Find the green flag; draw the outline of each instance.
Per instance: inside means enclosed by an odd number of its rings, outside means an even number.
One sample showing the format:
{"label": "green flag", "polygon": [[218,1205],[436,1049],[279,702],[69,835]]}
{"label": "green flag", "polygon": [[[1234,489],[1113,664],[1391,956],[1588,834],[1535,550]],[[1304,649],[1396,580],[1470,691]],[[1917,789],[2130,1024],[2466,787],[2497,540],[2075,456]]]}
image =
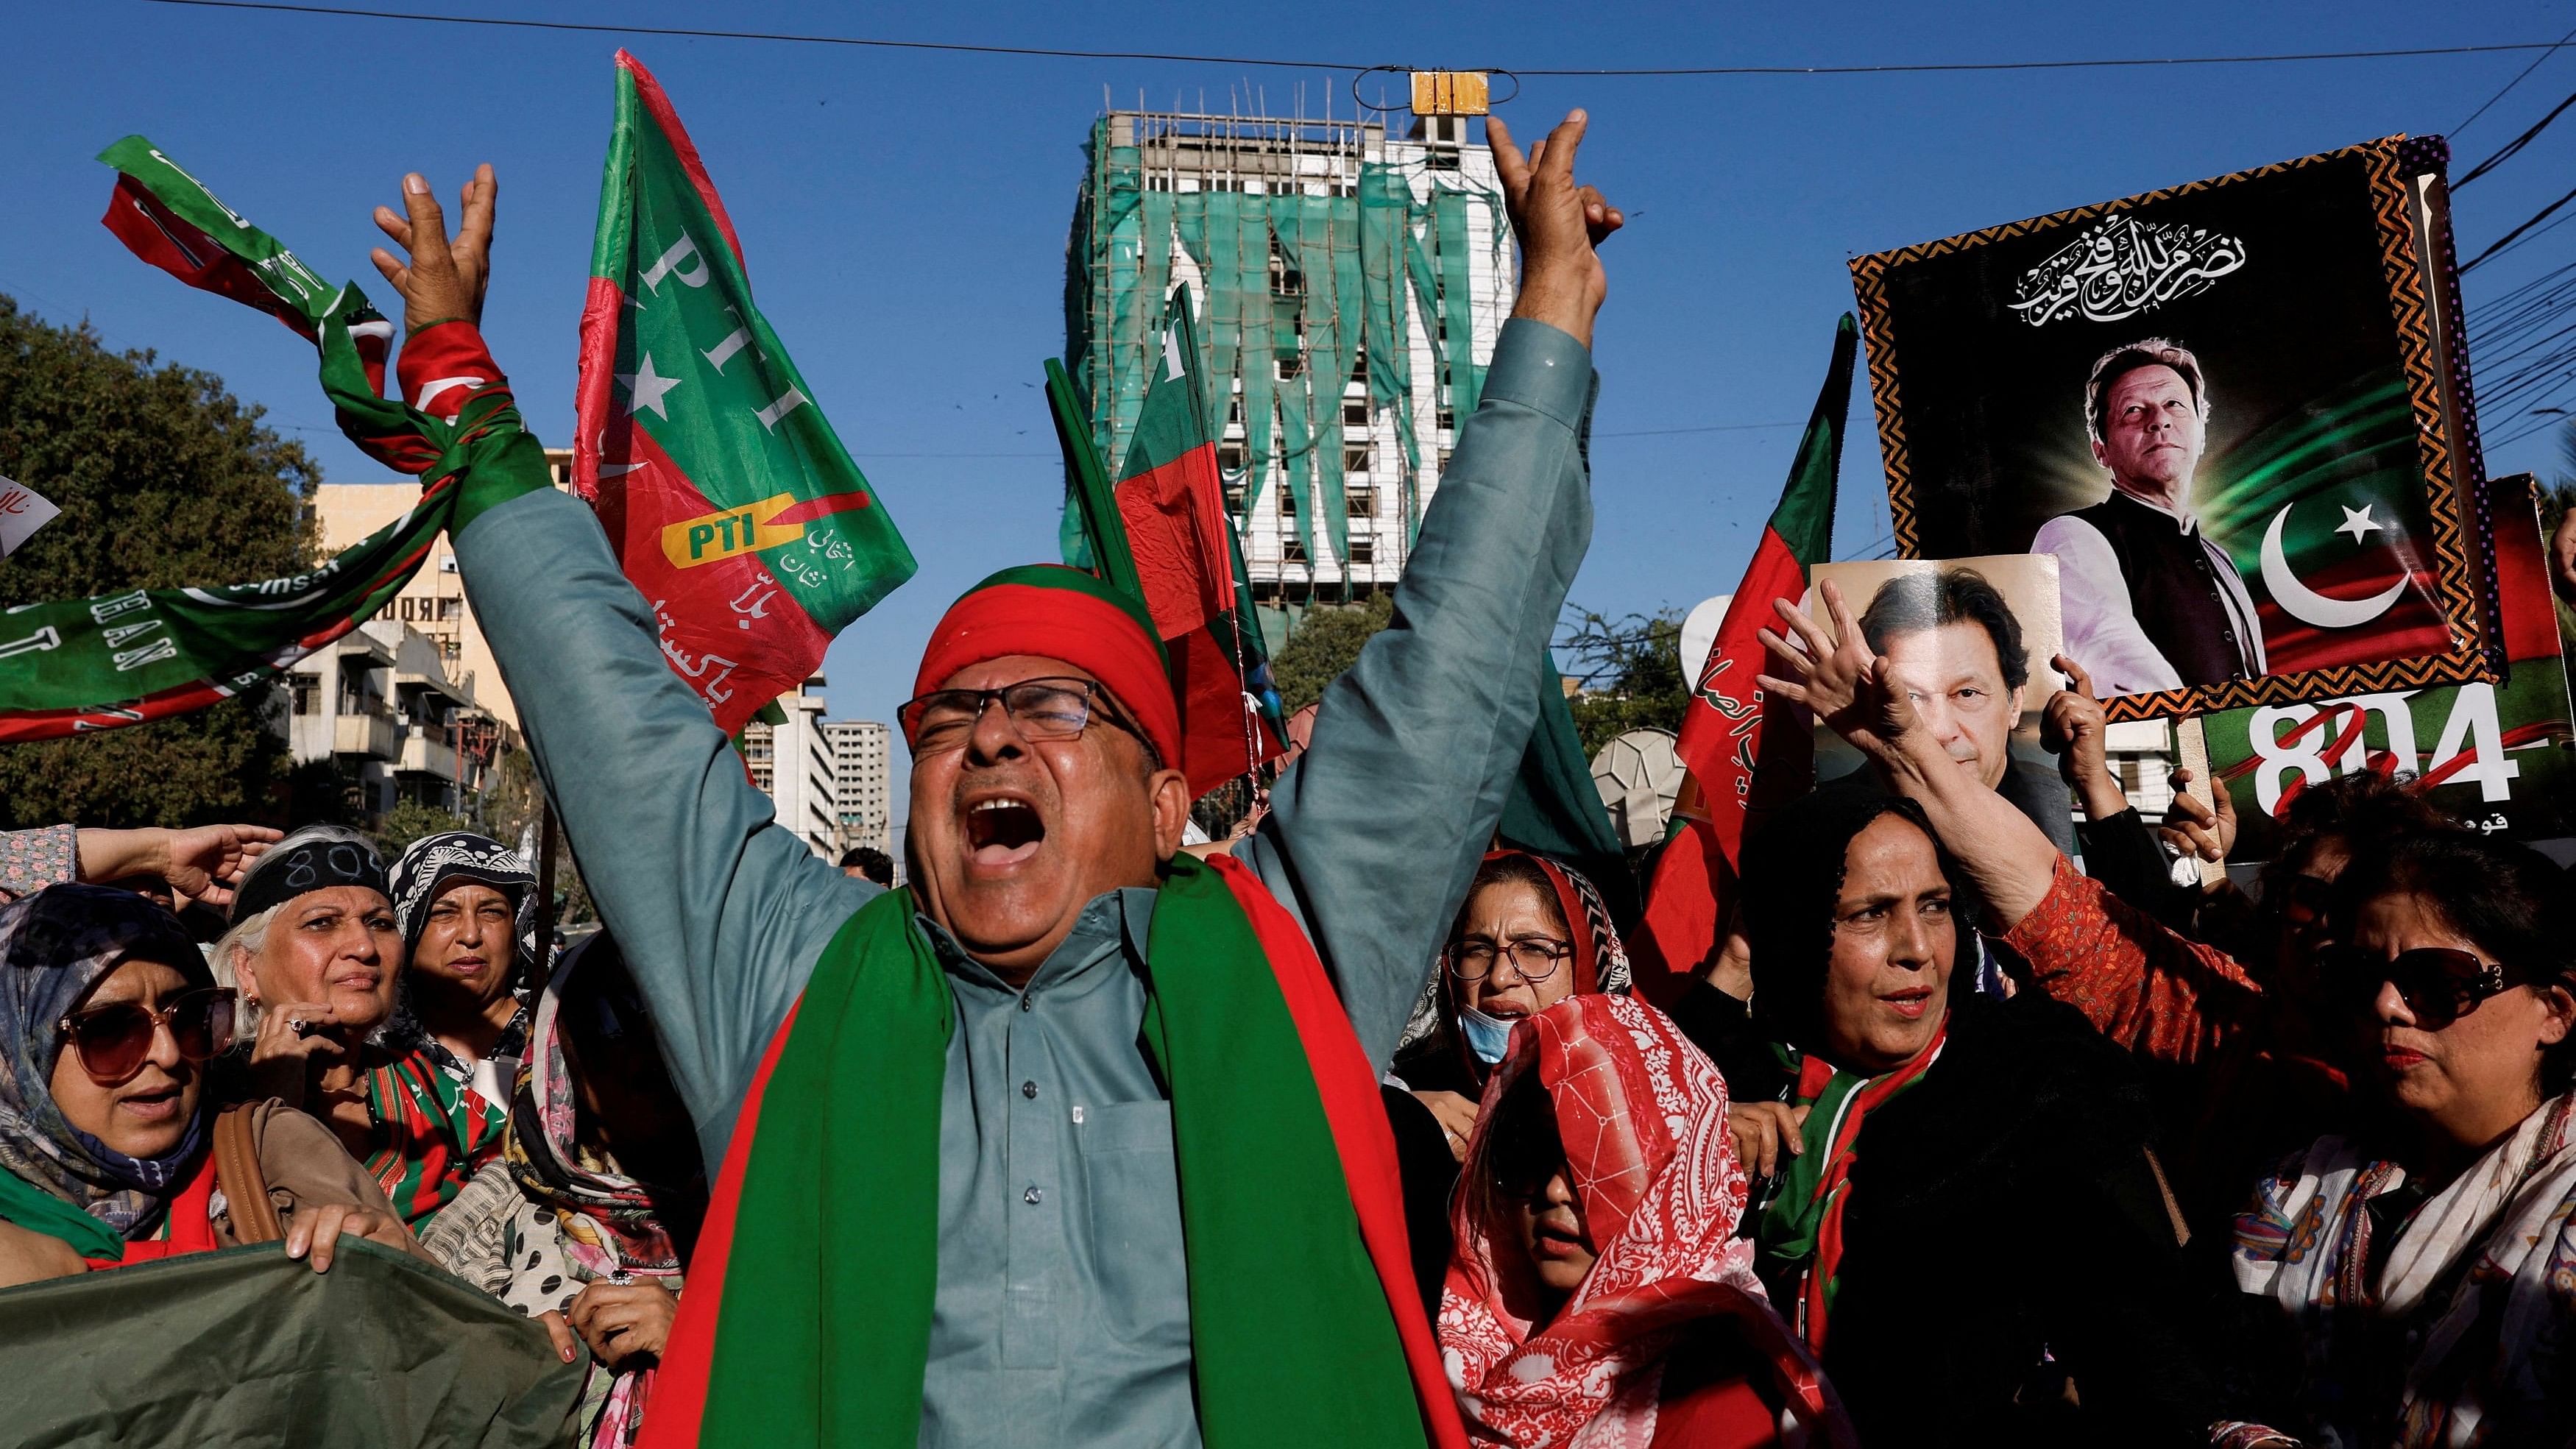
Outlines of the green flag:
{"label": "green flag", "polygon": [[616,118],[605,170],[582,333],[573,488],[594,503],[627,576],[654,608],[667,661],[710,707],[720,728],[732,735],[764,704],[797,686],[818,667],[833,636],[912,575],[917,565],[878,497],[847,452],[754,301],[735,230],[694,146],[661,88],[633,56],[616,54]]}

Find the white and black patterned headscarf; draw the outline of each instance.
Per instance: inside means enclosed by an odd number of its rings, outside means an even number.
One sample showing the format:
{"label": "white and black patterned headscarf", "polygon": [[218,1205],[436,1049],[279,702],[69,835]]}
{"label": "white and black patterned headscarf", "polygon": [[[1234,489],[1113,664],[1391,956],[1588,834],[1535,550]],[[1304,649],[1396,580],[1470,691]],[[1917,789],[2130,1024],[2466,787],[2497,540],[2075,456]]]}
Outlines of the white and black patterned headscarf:
{"label": "white and black patterned headscarf", "polygon": [[[487,885],[511,900],[515,916],[515,944],[508,987],[523,1007],[496,1045],[494,1055],[517,1057],[524,1049],[527,1015],[525,1005],[540,977],[536,970],[536,878],[518,852],[489,837],[461,830],[424,836],[406,849],[391,872],[389,893],[403,939],[407,966],[425,930],[432,903],[453,885],[469,881]],[[407,970],[385,1038],[397,1050],[426,1049],[444,1070],[461,1079],[468,1070],[421,1027],[411,1001]]]}

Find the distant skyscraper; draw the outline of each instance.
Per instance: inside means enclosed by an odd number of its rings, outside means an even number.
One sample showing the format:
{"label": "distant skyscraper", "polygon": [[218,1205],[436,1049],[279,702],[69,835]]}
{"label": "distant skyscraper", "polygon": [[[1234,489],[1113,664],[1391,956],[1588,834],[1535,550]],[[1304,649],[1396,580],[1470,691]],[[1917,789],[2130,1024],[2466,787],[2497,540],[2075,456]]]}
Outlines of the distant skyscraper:
{"label": "distant skyscraper", "polygon": [[870,720],[828,721],[821,726],[833,759],[836,814],[845,849],[863,846],[893,854],[890,815],[890,731],[888,725]]}
{"label": "distant skyscraper", "polygon": [[1220,455],[1264,632],[1275,649],[1289,619],[1311,603],[1355,599],[1392,587],[1482,380],[1514,293],[1512,244],[1490,155],[1467,140],[1464,118],[1423,117],[1410,137],[1389,136],[1383,123],[1120,111],[1094,124],[1068,251],[1068,358],[1114,474],[1161,356],[1164,301],[1176,283],[1193,287],[1221,431]]}
{"label": "distant skyscraper", "polygon": [[750,724],[743,731],[744,757],[754,784],[773,799],[776,821],[798,837],[816,857],[836,862],[844,847],[835,807],[834,760],[820,720],[826,704],[818,691],[827,685],[822,675],[808,677],[798,691],[780,697],[776,703],[788,718],[782,725]]}

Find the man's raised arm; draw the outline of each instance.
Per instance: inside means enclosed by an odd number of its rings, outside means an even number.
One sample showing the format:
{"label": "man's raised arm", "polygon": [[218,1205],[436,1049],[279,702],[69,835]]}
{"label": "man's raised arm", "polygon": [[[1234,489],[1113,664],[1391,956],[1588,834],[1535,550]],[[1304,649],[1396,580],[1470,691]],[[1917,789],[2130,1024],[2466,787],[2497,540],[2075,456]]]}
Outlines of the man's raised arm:
{"label": "man's raised arm", "polygon": [[1524,158],[1500,119],[1488,119],[1488,134],[1524,259],[1515,316],[1503,329],[1477,410],[1462,430],[1394,597],[1393,621],[1325,693],[1311,745],[1277,787],[1272,812],[1241,853],[1303,920],[1373,1061],[1387,1061],[1458,902],[1490,840],[1536,719],[1539,666],[1592,529],[1584,435],[1594,386],[1589,340],[1607,285],[1595,247],[1625,220],[1572,172],[1586,117],[1578,110]]}
{"label": "man's raised arm", "polygon": [[[692,1111],[709,1164],[719,1162],[749,1074],[830,936],[878,888],[841,876],[780,827],[706,708],[665,663],[651,611],[624,576],[591,509],[548,486],[514,496],[466,477],[454,544],[467,593],[517,707],[529,747],[591,891],[649,1002],[676,1083]],[[410,255],[407,267],[382,248],[374,260],[405,298],[407,335],[479,322],[492,219],[494,185],[488,167],[465,189],[463,223],[452,247],[438,203],[418,175],[405,178],[406,216],[378,207],[377,224]]]}

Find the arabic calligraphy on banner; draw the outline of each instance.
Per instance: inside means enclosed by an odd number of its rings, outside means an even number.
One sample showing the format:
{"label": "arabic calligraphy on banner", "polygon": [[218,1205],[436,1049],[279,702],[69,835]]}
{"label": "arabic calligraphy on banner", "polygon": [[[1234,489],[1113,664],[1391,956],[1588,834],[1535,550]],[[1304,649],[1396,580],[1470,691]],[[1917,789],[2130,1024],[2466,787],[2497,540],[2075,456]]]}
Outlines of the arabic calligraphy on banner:
{"label": "arabic calligraphy on banner", "polygon": [[2207,291],[2247,263],[2244,241],[2202,227],[2179,223],[2147,223],[2130,216],[2112,215],[2084,232],[2072,243],[2022,275],[2008,307],[2035,328],[2070,316],[2098,322],[2119,321]]}

